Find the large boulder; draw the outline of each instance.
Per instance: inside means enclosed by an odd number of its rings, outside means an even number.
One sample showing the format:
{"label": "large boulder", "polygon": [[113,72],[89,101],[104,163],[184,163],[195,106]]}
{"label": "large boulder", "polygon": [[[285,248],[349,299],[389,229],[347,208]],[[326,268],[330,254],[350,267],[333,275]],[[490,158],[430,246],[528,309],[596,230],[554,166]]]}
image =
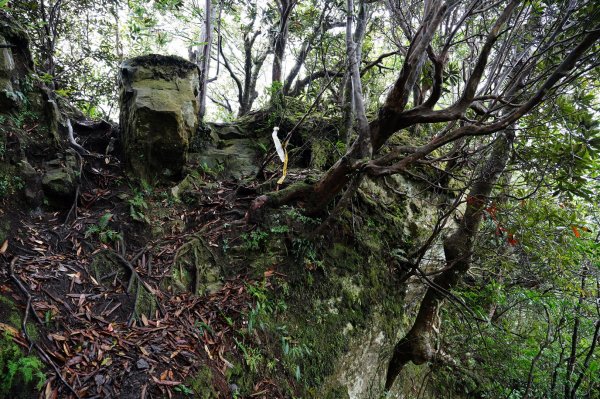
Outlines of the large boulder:
{"label": "large boulder", "polygon": [[127,167],[139,177],[151,180],[164,177],[178,177],[186,161],[189,144],[198,127],[198,103],[197,98],[198,74],[196,65],[178,57],[157,55],[147,55],[127,60],[121,65],[120,76],[120,122]]}

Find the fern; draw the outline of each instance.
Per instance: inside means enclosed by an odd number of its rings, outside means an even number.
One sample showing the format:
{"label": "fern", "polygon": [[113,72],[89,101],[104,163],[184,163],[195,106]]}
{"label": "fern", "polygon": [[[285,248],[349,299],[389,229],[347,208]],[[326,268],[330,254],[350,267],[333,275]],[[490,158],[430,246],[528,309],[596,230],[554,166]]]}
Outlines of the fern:
{"label": "fern", "polygon": [[0,397],[20,397],[17,393],[24,393],[34,386],[38,391],[42,388],[46,380],[46,377],[42,370],[44,366],[38,358],[33,356],[25,356],[20,349],[12,340],[11,336],[7,332],[0,340]]}

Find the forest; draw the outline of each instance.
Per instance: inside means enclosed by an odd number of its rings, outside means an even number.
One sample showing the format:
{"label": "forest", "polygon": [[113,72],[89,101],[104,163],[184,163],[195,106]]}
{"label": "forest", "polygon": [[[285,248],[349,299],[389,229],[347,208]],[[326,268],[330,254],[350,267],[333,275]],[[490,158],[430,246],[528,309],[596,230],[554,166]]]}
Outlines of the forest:
{"label": "forest", "polygon": [[587,0],[0,0],[0,398],[202,398],[327,399],[600,398],[600,2]]}

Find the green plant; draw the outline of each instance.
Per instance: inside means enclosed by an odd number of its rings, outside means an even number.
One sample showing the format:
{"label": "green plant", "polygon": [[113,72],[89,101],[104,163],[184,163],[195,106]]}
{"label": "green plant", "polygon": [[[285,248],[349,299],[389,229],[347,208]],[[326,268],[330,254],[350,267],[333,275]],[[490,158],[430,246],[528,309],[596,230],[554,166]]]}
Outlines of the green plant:
{"label": "green plant", "polygon": [[37,357],[31,356],[25,356],[21,350],[13,341],[9,334],[5,333],[0,340],[0,397],[18,397],[17,392],[24,393],[24,386],[38,389],[41,389],[46,379],[43,369],[43,364]]}
{"label": "green plant", "polygon": [[225,255],[230,248],[229,241],[227,238],[226,238],[224,238],[222,242],[222,250]]}
{"label": "green plant", "polygon": [[243,245],[245,249],[250,250],[257,250],[261,248],[268,237],[268,233],[263,231],[258,230],[254,230],[253,232],[247,233],[242,234],[241,237],[243,241]]}
{"label": "green plant", "polygon": [[302,214],[295,208],[290,208],[287,212],[287,214],[291,219],[299,222],[306,225],[315,225],[320,224],[321,220],[317,218],[314,218],[306,216]]}
{"label": "green plant", "polygon": [[6,176],[1,176],[0,179],[0,198],[1,198],[9,194],[10,190],[10,183]]}
{"label": "green plant", "polygon": [[109,223],[113,216],[113,213],[107,212],[99,218],[98,223],[90,226],[88,228],[86,231],[85,236],[87,238],[93,235],[97,235],[101,242],[106,244],[107,243],[121,239],[122,239],[122,235],[109,227]]}
{"label": "green plant", "polygon": [[244,344],[234,337],[234,340],[239,349],[242,351],[244,357],[244,361],[249,368],[251,372],[257,372],[259,367],[264,359],[263,355],[258,348],[250,347],[244,345]]}
{"label": "green plant", "polygon": [[298,238],[293,240],[292,247],[292,252],[296,258],[296,260],[303,263],[307,269],[311,270],[315,270],[319,268],[323,269],[324,265],[322,260],[318,259],[317,251],[315,245],[313,241],[305,239]]}
{"label": "green plant", "polygon": [[280,234],[287,233],[291,230],[289,230],[289,226],[285,225],[276,225],[278,226],[274,226],[270,229],[271,233]]}
{"label": "green plant", "polygon": [[268,151],[268,146],[264,143],[260,142],[256,142],[256,147],[262,155],[266,155]]}
{"label": "green plant", "polygon": [[203,163],[199,165],[201,171],[204,176],[211,176],[216,178],[219,174],[225,170],[225,168],[223,164],[219,163],[217,164],[212,167],[207,164],[207,163],[203,162]]}
{"label": "green plant", "polygon": [[144,198],[144,194],[140,191],[136,191],[133,197],[128,200],[130,211],[130,216],[136,221],[151,223],[147,217],[144,212],[144,211],[148,209],[148,205]]}
{"label": "green plant", "polygon": [[[13,194],[16,190],[20,190],[24,188],[24,184],[22,179],[18,176],[0,175],[0,198]],[[1,151],[1,146],[0,149]]]}
{"label": "green plant", "polygon": [[179,385],[175,386],[174,391],[179,392],[187,396],[190,396],[194,394],[194,391],[188,387],[184,384]]}

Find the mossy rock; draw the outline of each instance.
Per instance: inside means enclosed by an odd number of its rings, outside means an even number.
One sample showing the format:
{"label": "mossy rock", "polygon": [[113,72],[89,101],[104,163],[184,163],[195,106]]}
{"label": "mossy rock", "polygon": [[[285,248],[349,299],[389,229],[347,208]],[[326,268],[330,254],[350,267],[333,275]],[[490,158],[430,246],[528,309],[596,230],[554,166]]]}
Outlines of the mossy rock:
{"label": "mossy rock", "polygon": [[171,277],[167,283],[174,292],[191,292],[197,295],[201,295],[213,293],[222,288],[222,274],[216,259],[215,255],[210,249],[202,237],[195,237],[180,247],[176,254],[172,269]]}
{"label": "mossy rock", "polygon": [[44,192],[52,205],[62,207],[71,205],[69,200],[73,201],[78,182],[78,162],[73,152],[69,150],[61,157],[48,161],[45,165],[45,173],[42,179],[42,185]]}
{"label": "mossy rock", "polygon": [[232,178],[238,180],[248,177],[255,176],[259,169],[258,152],[258,148],[256,139],[234,139],[219,142],[218,146],[210,146],[197,153],[190,153],[189,158],[190,163],[196,165],[204,171],[212,174],[216,177],[225,178]]}
{"label": "mossy rock", "polygon": [[120,120],[127,166],[131,172],[139,177],[150,181],[163,178],[177,178],[186,162],[189,145],[198,128],[198,104],[197,99],[198,73],[196,65],[178,57],[156,55],[152,54],[127,60],[121,65],[120,80]]}

